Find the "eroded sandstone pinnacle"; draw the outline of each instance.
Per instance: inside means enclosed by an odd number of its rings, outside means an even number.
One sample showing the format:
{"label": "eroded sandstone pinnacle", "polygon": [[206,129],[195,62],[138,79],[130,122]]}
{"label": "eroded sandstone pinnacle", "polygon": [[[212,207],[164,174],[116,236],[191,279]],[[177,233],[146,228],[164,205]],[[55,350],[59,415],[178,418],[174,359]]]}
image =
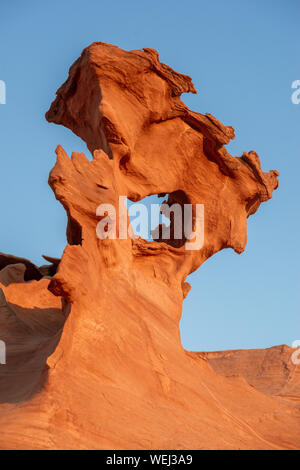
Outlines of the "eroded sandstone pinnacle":
{"label": "eroded sandstone pinnacle", "polygon": [[[1,375],[0,448],[88,448],[209,449],[232,448],[278,449],[299,447],[299,395],[280,397],[258,391],[242,375],[224,376],[211,369],[209,355],[184,351],[180,341],[179,325],[183,299],[190,290],[185,278],[216,252],[229,247],[240,253],[245,249],[247,237],[247,217],[256,211],[278,185],[278,171],[262,172],[258,155],[252,150],[239,157],[230,156],[225,147],[234,136],[233,128],[222,124],[210,114],[205,115],[189,110],[179,97],[184,92],[196,93],[190,77],[178,73],[159,61],[158,53],[152,49],[128,51],[98,41],[86,48],[70,69],[68,79],[57,92],[57,96],[46,115],[47,121],[66,126],[85,141],[94,158],[91,162],[84,154],[73,153],[70,159],[61,146],[57,148],[57,162],[50,174],[49,184],[68,214],[67,245],[61,260],[47,258],[52,268],[26,266],[42,277],[20,280],[20,261],[17,282],[10,282],[18,264],[5,263],[5,284],[1,279],[2,297],[0,322],[8,345],[7,371]],[[100,203],[109,203],[117,207],[120,195],[136,202],[155,194],[167,195],[167,204],[205,204],[204,243],[199,250],[185,250],[186,240],[150,241],[138,238],[100,240],[96,234],[97,222],[96,210]],[[297,366],[291,366],[296,391],[299,378]]]}

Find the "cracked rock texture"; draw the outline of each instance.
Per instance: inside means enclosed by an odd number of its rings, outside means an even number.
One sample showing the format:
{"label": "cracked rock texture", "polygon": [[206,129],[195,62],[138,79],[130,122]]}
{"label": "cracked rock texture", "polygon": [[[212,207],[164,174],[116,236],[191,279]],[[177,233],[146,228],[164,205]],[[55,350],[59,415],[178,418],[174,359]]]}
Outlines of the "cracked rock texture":
{"label": "cracked rock texture", "polygon": [[[289,359],[294,350],[286,346],[258,350],[200,353],[185,351],[181,345],[179,327],[183,300],[191,289],[185,278],[211,256],[224,248],[232,248],[239,254],[245,249],[247,238],[247,218],[271,197],[278,184],[278,171],[263,172],[258,155],[252,150],[239,157],[231,156],[224,147],[234,136],[233,128],[222,124],[215,117],[191,111],[179,98],[183,92],[195,92],[191,78],[178,73],[159,61],[158,53],[153,48],[128,52],[108,44],[97,42],[86,48],[70,69],[68,79],[60,88],[46,116],[48,121],[68,127],[85,141],[93,157],[91,161],[83,154],[73,153],[71,157],[58,145],[56,163],[49,176],[49,184],[68,215],[67,237],[68,242],[61,260],[44,256],[49,265],[37,267],[27,260],[0,254],[0,316],[1,338],[7,342],[7,363],[0,365],[0,448],[6,449],[296,449],[300,445],[299,370]],[[136,202],[154,194],[165,195],[167,204],[191,204],[193,208],[192,223],[195,229],[197,220],[196,204],[204,204],[204,243],[198,249],[185,249],[194,242],[185,238],[163,241],[159,235],[152,242],[137,238],[99,240],[95,230],[101,218],[95,214],[100,203],[110,203],[118,208],[120,195]],[[126,211],[121,205],[117,212]]]}

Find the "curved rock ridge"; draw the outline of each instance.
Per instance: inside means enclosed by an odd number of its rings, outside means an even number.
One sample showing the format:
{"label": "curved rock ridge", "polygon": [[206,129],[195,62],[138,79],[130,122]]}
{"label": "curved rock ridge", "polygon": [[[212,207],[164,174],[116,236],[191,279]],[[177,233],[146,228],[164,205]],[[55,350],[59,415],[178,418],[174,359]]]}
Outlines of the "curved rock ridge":
{"label": "curved rock ridge", "polygon": [[[185,278],[211,256],[224,248],[232,248],[239,254],[245,249],[247,237],[247,218],[272,196],[272,191],[278,187],[278,171],[263,172],[257,154],[252,150],[239,157],[232,157],[224,147],[234,136],[233,128],[222,124],[216,118],[191,111],[180,99],[182,92],[195,92],[191,78],[178,73],[159,61],[158,53],[153,48],[127,52],[108,44],[97,42],[87,48],[72,66],[67,80],[60,88],[46,116],[49,121],[68,127],[85,141],[93,157],[92,162],[83,154],[74,152],[70,158],[61,146],[56,147],[57,161],[49,176],[49,184],[68,214],[67,244],[61,260],[46,257],[53,269],[42,270],[43,279],[9,283],[3,290],[4,323],[11,325],[11,343],[14,328],[19,328],[22,345],[26,338],[42,346],[31,348],[30,357],[35,365],[35,374],[25,392],[10,400],[4,395],[0,409],[0,448],[74,449],[192,449],[291,449],[299,447],[299,407],[295,400],[280,400],[273,395],[263,393],[248,383],[246,371],[231,377],[216,373],[205,353],[186,352],[181,345],[179,327],[183,300],[190,288]],[[204,242],[195,249],[187,249],[188,238],[163,240],[159,234],[152,243],[139,237],[121,237],[122,229],[117,223],[117,239],[99,239],[96,232],[99,221],[97,210],[100,204],[112,204],[116,209],[116,220],[123,212],[128,223],[126,208],[119,204],[120,196],[135,202],[154,194],[166,195],[166,204],[192,205],[192,228],[197,226],[197,204],[204,205]],[[52,308],[51,315],[40,310],[38,316],[28,313],[21,298],[33,303],[37,295],[39,309]],[[15,378],[21,390],[23,381]],[[171,217],[171,234],[174,222]]]}

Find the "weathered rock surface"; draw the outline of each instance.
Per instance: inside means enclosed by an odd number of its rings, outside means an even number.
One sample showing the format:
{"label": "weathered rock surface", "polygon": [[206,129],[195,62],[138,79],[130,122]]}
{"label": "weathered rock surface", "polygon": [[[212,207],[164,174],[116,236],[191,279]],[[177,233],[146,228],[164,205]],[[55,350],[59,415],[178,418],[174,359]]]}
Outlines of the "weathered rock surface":
{"label": "weathered rock surface", "polygon": [[[12,358],[0,370],[2,384],[10,376],[10,389],[0,394],[0,448],[72,449],[77,448],[154,449],[287,449],[298,448],[300,443],[299,421],[300,411],[296,401],[279,399],[272,394],[261,393],[260,381],[250,386],[246,369],[237,367],[239,376],[227,377],[224,365],[216,374],[216,360],[204,354],[185,351],[181,345],[179,327],[183,300],[190,288],[185,278],[218,250],[231,247],[240,254],[246,247],[247,217],[255,212],[263,201],[270,199],[278,184],[276,171],[262,172],[258,155],[253,150],[238,157],[231,156],[224,147],[234,136],[233,127],[225,126],[211,116],[190,111],[179,98],[183,92],[195,92],[191,78],[177,73],[159,61],[157,52],[151,49],[127,52],[105,43],[93,43],[70,68],[69,78],[57,92],[57,96],[46,116],[49,121],[68,127],[85,141],[93,155],[91,162],[83,154],[73,153],[70,159],[61,147],[57,147],[57,162],[50,174],[49,183],[68,215],[67,246],[61,260],[50,259],[52,270],[39,268],[42,279],[23,282],[18,271],[17,282],[10,282],[6,272],[1,301],[1,331],[5,332]],[[142,239],[98,239],[95,231],[100,218],[95,215],[100,203],[112,203],[117,209],[120,195],[137,202],[147,196],[164,193],[169,203],[193,204],[193,225],[197,222],[195,204],[204,204],[204,244],[200,248],[187,250],[187,239],[149,242]],[[30,380],[18,375],[26,361],[23,350],[32,364]]]}
{"label": "weathered rock surface", "polygon": [[[286,345],[282,345],[265,349],[243,350],[234,350],[210,352],[202,353],[208,360],[215,372],[224,376],[240,375],[244,377],[248,383],[263,393],[299,403],[300,401],[300,369],[296,363],[300,358],[295,349]],[[294,362],[292,357],[294,355]]]}

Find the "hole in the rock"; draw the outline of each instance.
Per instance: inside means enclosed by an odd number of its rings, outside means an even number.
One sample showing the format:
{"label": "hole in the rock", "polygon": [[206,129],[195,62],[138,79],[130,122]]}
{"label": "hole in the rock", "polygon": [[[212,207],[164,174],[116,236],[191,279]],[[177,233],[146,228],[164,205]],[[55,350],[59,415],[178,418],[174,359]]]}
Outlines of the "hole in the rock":
{"label": "hole in the rock", "polygon": [[129,218],[133,231],[135,235],[139,236],[148,241],[154,241],[153,237],[151,232],[156,229],[159,223],[165,223],[166,227],[170,225],[170,220],[160,213],[160,208],[165,198],[161,195],[152,195],[144,198],[138,202],[134,202],[129,199],[125,199],[125,204],[129,213]]}
{"label": "hole in the rock", "polygon": [[[134,234],[141,237],[146,240],[151,241],[163,242],[177,248],[183,246],[186,240],[184,233],[184,205],[189,204],[189,200],[183,191],[179,190],[169,194],[163,193],[146,197],[138,202],[133,202],[128,199],[126,201],[126,205],[129,212],[129,218]],[[192,229],[192,221],[191,223],[191,231]]]}

